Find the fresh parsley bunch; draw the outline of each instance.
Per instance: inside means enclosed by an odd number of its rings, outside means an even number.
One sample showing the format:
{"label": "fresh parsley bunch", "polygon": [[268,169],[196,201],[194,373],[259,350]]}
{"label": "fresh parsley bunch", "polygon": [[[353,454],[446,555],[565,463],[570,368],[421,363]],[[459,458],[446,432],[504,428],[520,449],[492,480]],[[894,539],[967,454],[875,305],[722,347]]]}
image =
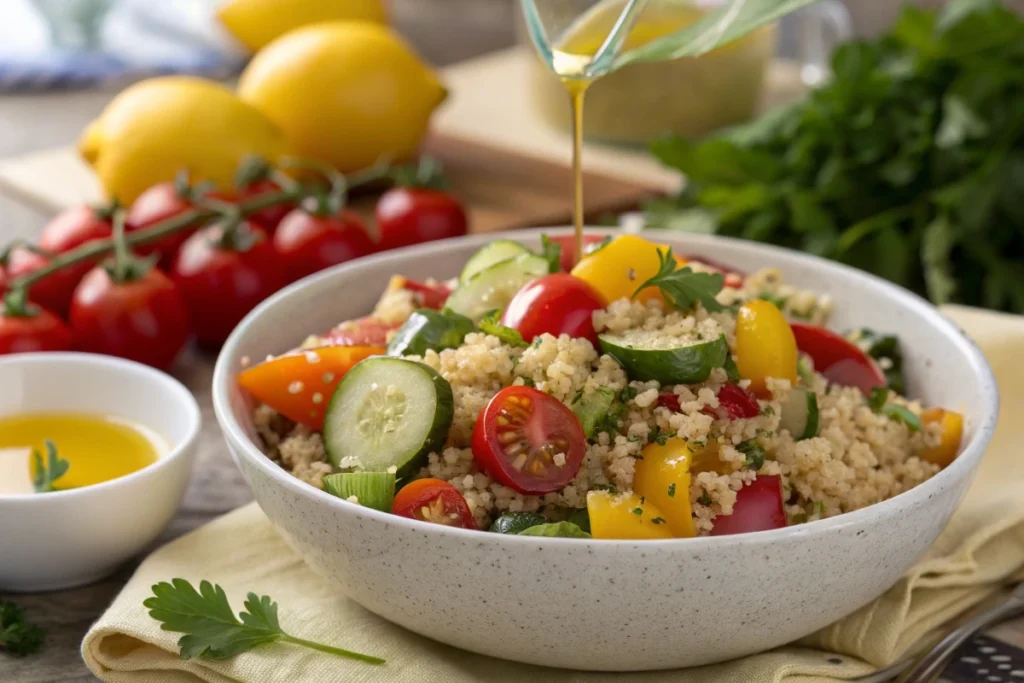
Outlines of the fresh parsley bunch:
{"label": "fresh parsley bunch", "polygon": [[954,302],[1024,313],[1024,20],[994,0],[956,0],[940,13],[907,7],[891,31],[876,40],[847,42],[833,54],[831,82],[794,104],[769,113],[752,123],[696,142],[673,136],[653,142],[652,151],[664,163],[685,173],[689,182],[680,197],[649,207],[648,222],[655,227],[728,235],[783,245],[851,264],[929,296],[936,303]]}
{"label": "fresh parsley bunch", "polygon": [[23,610],[13,603],[0,600],[0,653],[6,652],[18,656],[33,654],[41,650],[45,636],[45,630],[38,626],[27,621]]}

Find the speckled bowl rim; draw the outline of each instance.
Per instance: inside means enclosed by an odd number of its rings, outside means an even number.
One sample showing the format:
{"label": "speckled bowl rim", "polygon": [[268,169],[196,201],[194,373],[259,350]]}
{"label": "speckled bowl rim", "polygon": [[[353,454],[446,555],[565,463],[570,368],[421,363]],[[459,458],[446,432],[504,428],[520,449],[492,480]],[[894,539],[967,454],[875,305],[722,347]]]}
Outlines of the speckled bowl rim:
{"label": "speckled bowl rim", "polygon": [[[927,481],[882,502],[833,517],[778,529],[733,535],[643,541],[643,547],[655,549],[685,543],[697,550],[740,544],[762,543],[766,544],[841,532],[845,528],[868,523],[871,517],[885,517],[918,504],[925,504],[934,492],[963,478],[972,478],[993,435],[999,411],[998,387],[991,368],[980,349],[958,326],[938,312],[932,304],[916,294],[876,276],[843,264],[776,246],[713,235],[686,234],[682,239],[698,248],[726,244],[735,249],[785,255],[822,270],[835,270],[857,279],[881,285],[889,297],[901,306],[928,320],[952,340],[979,380],[985,397],[977,427],[969,441],[952,464]],[[383,269],[392,274],[397,272],[392,264],[414,255],[422,259],[459,247],[481,245],[499,239],[537,239],[541,234],[564,235],[573,233],[570,227],[510,231],[454,238],[385,252],[331,268],[298,281],[264,301],[238,325],[224,345],[217,359],[212,382],[213,404],[216,418],[229,442],[234,445],[231,454],[241,468],[241,457],[292,493],[312,499],[346,514],[358,513],[371,519],[428,534],[453,535],[482,542],[531,546],[542,545],[585,544],[612,552],[634,551],[638,545],[635,540],[583,539],[517,536],[431,524],[359,506],[326,493],[295,478],[268,459],[247,436],[232,411],[230,395],[234,369],[229,361],[255,321],[284,300],[296,297],[310,284],[335,277],[349,269]],[[587,227],[587,234],[616,235],[622,231]],[[638,233],[655,241],[667,234],[657,230]]]}
{"label": "speckled bowl rim", "polygon": [[[0,503],[30,506],[52,505],[64,499],[91,496],[102,496],[116,489],[134,486],[143,480],[162,477],[175,461],[185,456],[198,441],[202,425],[201,410],[194,396],[179,380],[168,374],[138,362],[117,357],[81,352],[33,352],[0,357],[0,366],[28,366],[58,363],[69,365],[92,365],[102,367],[119,367],[138,374],[138,380],[131,383],[144,392],[149,387],[160,385],[172,399],[167,409],[179,411],[187,424],[184,437],[172,443],[165,434],[160,434],[168,443],[168,451],[154,462],[128,474],[96,484],[64,490],[53,491],[43,495],[31,493],[23,494],[0,495]],[[151,430],[150,425],[143,425]]]}

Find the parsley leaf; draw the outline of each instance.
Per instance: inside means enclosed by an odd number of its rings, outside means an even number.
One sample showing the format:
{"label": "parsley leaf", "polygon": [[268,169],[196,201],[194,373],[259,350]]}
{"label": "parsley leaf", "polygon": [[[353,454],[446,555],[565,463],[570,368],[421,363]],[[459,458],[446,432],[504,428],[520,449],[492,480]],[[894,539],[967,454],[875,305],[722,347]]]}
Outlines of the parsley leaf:
{"label": "parsley leaf", "polygon": [[496,337],[504,344],[515,347],[528,347],[520,332],[504,325],[499,322],[501,314],[499,310],[488,312],[480,321],[478,326],[483,333]]}
{"label": "parsley leaf", "polygon": [[47,458],[45,464],[42,457],[38,451],[33,451],[36,472],[33,483],[35,492],[40,493],[52,492],[57,490],[53,483],[66,474],[70,467],[70,463],[59,456],[55,445],[51,440],[46,440],[45,445],[47,453]]}
{"label": "parsley leaf", "polygon": [[24,614],[23,610],[13,603],[6,601],[0,600],[0,652],[5,652],[17,656],[23,656],[39,652],[42,648],[46,631],[40,627],[27,621]]}
{"label": "parsley leaf", "polygon": [[904,406],[887,402],[890,390],[886,387],[876,387],[871,390],[868,400],[868,404],[872,411],[886,416],[907,426],[913,432],[920,431],[922,425],[919,417]]}
{"label": "parsley leaf", "polygon": [[673,498],[674,498],[676,491],[676,483],[672,482],[668,487],[667,492],[668,497]]}
{"label": "parsley leaf", "polygon": [[541,255],[548,263],[549,269],[549,273],[557,273],[561,271],[561,245],[549,238],[546,234],[541,234],[541,240],[542,246]]}
{"label": "parsley leaf", "polygon": [[276,603],[269,597],[249,593],[245,602],[245,610],[236,617],[222,587],[202,580],[198,591],[186,580],[177,577],[169,583],[161,582],[152,586],[153,596],[143,602],[152,618],[160,622],[162,630],[184,633],[178,642],[181,658],[186,660],[198,657],[213,660],[224,660],[259,646],[277,642],[288,643],[373,664],[383,664],[382,659],[298,638],[287,634],[279,624]]}
{"label": "parsley leaf", "polygon": [[888,387],[876,387],[871,390],[868,399],[868,405],[872,412],[878,413],[885,404],[888,399],[889,391]]}
{"label": "parsley leaf", "polygon": [[705,506],[709,506],[712,505],[712,500],[705,490],[697,500],[697,502]]}
{"label": "parsley leaf", "polygon": [[724,311],[724,306],[714,298],[723,289],[724,277],[719,273],[695,273],[688,265],[677,269],[678,265],[670,248],[665,251],[658,249],[659,265],[659,272],[638,287],[633,296],[650,286],[657,286],[666,298],[678,310],[691,310],[699,301],[708,312]]}
{"label": "parsley leaf", "polygon": [[745,466],[754,470],[759,470],[763,467],[766,457],[766,453],[763,447],[757,439],[750,439],[740,443],[735,448],[746,456],[745,462]]}

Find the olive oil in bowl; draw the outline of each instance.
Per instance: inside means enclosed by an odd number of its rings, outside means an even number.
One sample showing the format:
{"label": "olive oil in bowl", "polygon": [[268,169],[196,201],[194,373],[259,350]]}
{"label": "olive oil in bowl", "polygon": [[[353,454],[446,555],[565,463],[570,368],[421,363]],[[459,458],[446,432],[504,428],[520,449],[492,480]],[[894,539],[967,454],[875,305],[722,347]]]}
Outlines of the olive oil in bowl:
{"label": "olive oil in bowl", "polygon": [[[23,451],[21,457],[28,458],[28,475],[31,483],[39,473],[33,452],[41,454],[42,462],[46,462],[46,441],[52,442],[61,458],[68,462],[69,467],[54,485],[55,489],[62,490],[95,485],[133,473],[155,462],[167,448],[166,442],[157,434],[143,427],[114,417],[84,413],[34,413],[0,417],[0,451]],[[22,482],[9,482],[1,490],[24,487]],[[19,471],[12,467],[4,471]]]}

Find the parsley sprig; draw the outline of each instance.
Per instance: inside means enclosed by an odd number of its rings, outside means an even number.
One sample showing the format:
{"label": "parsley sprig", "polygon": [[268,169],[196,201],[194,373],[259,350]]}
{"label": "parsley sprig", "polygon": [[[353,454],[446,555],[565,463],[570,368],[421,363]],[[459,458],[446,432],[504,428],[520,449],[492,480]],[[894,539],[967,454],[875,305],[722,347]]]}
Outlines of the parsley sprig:
{"label": "parsley sprig", "polygon": [[6,601],[0,600],[0,652],[5,652],[18,656],[23,656],[36,653],[41,650],[45,636],[45,629],[27,621],[23,610],[13,603]]}
{"label": "parsley sprig", "polygon": [[667,300],[678,310],[691,310],[698,302],[709,312],[723,311],[725,307],[714,298],[723,289],[724,279],[720,273],[695,272],[689,266],[679,267],[670,248],[665,251],[658,249],[659,269],[657,273],[637,288],[633,295],[634,297],[646,288],[653,286],[658,287]]}
{"label": "parsley sprig", "polygon": [[162,582],[152,586],[153,596],[143,602],[152,618],[161,622],[161,629],[185,634],[178,640],[182,660],[197,658],[223,660],[263,645],[277,642],[288,643],[339,656],[374,664],[385,663],[383,659],[291,636],[284,631],[279,623],[276,603],[269,597],[248,593],[244,611],[236,617],[222,587],[203,580],[197,591],[191,583],[178,577],[170,582]]}
{"label": "parsley sprig", "polygon": [[529,346],[519,331],[504,325],[499,322],[501,315],[501,310],[495,310],[486,314],[480,321],[478,325],[480,331],[488,335],[495,336],[504,344],[515,347],[525,347]]}
{"label": "parsley sprig", "polygon": [[33,451],[36,472],[34,478],[33,485],[36,493],[44,493],[56,491],[55,482],[66,474],[70,467],[70,463],[59,456],[56,446],[51,440],[45,440],[45,446],[47,453],[46,462],[38,451]]}

